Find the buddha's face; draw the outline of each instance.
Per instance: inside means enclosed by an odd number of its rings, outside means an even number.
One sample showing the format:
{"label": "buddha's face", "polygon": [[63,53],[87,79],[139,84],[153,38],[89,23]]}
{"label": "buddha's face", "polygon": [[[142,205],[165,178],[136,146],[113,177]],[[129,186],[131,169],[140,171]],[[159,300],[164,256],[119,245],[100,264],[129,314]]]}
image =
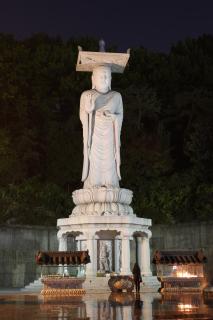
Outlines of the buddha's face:
{"label": "buddha's face", "polygon": [[111,70],[109,67],[102,66],[95,68],[93,71],[92,80],[93,88],[102,93],[105,93],[109,91],[111,87]]}

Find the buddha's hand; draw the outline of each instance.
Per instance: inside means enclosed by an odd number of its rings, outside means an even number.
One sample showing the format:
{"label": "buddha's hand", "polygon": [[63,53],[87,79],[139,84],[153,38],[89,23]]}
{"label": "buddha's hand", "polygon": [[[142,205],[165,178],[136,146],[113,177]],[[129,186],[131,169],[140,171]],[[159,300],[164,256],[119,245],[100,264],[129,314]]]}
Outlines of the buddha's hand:
{"label": "buddha's hand", "polygon": [[114,122],[116,119],[116,114],[110,113],[110,111],[106,110],[104,113],[104,114],[107,118],[111,118]]}
{"label": "buddha's hand", "polygon": [[94,96],[91,92],[87,92],[85,95],[85,108],[86,112],[90,113],[94,111],[95,107],[95,100]]}

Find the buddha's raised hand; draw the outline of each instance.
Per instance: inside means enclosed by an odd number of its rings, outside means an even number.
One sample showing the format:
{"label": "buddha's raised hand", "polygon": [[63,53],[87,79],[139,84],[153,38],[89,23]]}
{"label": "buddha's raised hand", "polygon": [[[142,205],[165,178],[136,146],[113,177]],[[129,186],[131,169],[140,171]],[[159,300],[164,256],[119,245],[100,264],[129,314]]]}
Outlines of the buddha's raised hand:
{"label": "buddha's raised hand", "polygon": [[95,107],[95,103],[94,94],[93,96],[92,92],[87,92],[85,95],[85,108],[86,112],[91,113],[93,110],[94,112]]}

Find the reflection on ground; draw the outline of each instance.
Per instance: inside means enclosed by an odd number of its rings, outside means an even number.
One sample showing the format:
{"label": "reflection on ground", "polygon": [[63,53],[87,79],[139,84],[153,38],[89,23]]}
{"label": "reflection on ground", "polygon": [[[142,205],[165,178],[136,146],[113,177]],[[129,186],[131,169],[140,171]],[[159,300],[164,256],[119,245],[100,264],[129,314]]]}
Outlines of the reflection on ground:
{"label": "reflection on ground", "polygon": [[87,294],[81,297],[68,297],[60,298],[48,297],[43,297],[39,295],[29,294],[0,295],[0,320],[8,319],[7,320],[15,319],[19,320],[38,319],[53,319],[94,320],[133,320],[170,319],[203,319],[208,320],[213,319],[213,299],[205,300],[202,295],[196,294],[184,294],[180,295],[176,294],[165,295],[146,293],[138,295],[127,293],[112,293],[110,294]]}

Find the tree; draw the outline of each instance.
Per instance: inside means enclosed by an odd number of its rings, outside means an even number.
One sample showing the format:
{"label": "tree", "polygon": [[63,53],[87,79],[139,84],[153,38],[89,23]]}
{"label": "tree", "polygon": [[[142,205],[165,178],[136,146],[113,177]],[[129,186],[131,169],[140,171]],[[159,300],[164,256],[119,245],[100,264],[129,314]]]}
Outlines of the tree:
{"label": "tree", "polygon": [[[212,219],[212,183],[213,175],[212,168],[213,116],[212,111],[213,95],[212,91],[213,79],[213,37],[209,34],[195,39],[187,39],[173,46],[169,54],[152,52],[142,47],[132,49],[129,64],[123,76],[114,74],[112,88],[121,92],[124,102],[124,122],[122,130],[122,165],[121,170],[122,178],[121,185],[134,190],[133,207],[138,215],[153,219],[154,223],[186,221]],[[72,38],[65,42],[58,37],[53,38],[43,34],[37,34],[25,40],[18,41],[9,35],[0,34],[0,196],[1,222],[34,223],[55,224],[55,219],[71,212],[71,191],[82,187],[80,181],[83,157],[82,152],[82,130],[79,118],[79,101],[81,92],[91,87],[90,74],[76,73],[75,68],[79,44],[85,50],[98,51],[98,40],[91,38]]]}

